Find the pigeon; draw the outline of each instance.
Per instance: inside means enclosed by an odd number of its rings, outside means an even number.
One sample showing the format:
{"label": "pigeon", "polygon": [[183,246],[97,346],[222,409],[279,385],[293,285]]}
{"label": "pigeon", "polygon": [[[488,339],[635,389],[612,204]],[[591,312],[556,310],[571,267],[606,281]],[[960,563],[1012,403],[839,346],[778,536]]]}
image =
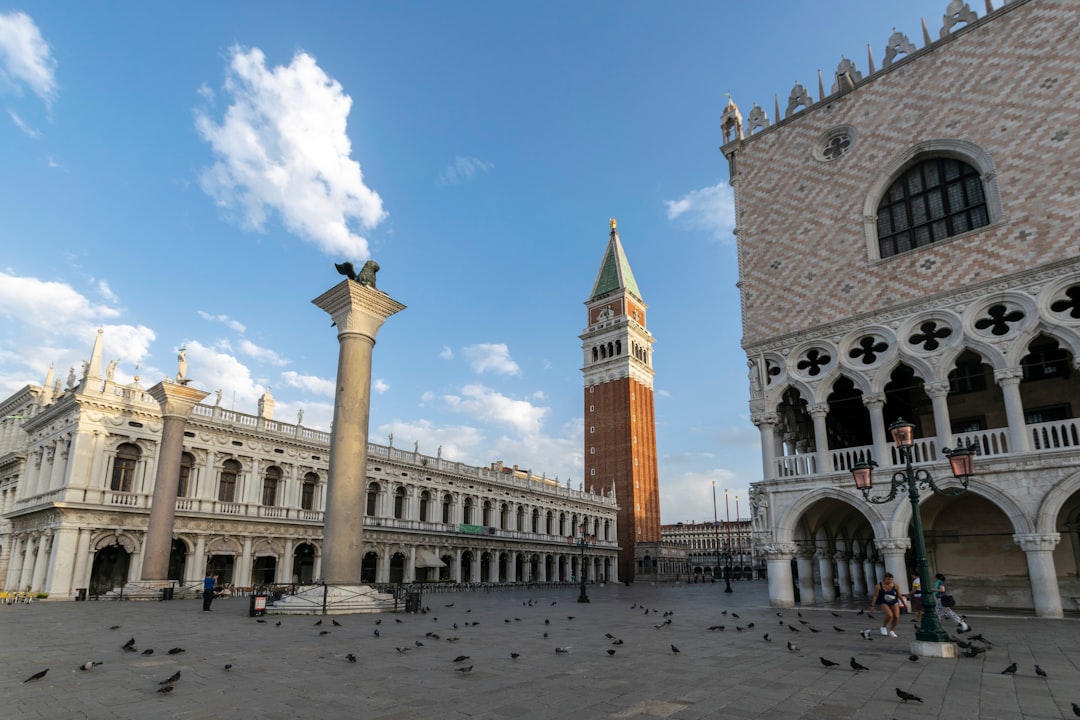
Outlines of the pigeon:
{"label": "pigeon", "polygon": [[674,654],[679,654],[680,652],[679,648],[673,644],[669,646]]}
{"label": "pigeon", "polygon": [[1072,703],[1072,707],[1074,714],[1078,717],[1080,717],[1080,706],[1076,703]]}
{"label": "pigeon", "polygon": [[151,649],[147,649],[140,653],[144,656],[148,656],[153,654],[155,650]]}
{"label": "pigeon", "polygon": [[769,633],[765,633],[763,637],[764,641],[769,642],[771,642],[770,638]]}
{"label": "pigeon", "polygon": [[332,619],[332,625],[337,627],[341,627],[342,626],[341,623],[340,623],[334,619]]}
{"label": "pigeon", "polygon": [[567,616],[567,619],[571,621],[575,619],[575,616]]}
{"label": "pigeon", "polygon": [[346,660],[351,663],[356,663],[357,659],[355,655],[351,653],[350,653],[346,655]]}
{"label": "pigeon", "polygon": [[850,660],[850,665],[851,669],[857,672],[862,671],[868,671],[869,668],[857,662],[853,656]]}
{"label": "pigeon", "polygon": [[552,601],[551,603],[551,607],[552,606],[556,605],[557,601]]}
{"label": "pigeon", "polygon": [[473,668],[473,665],[458,668],[456,668],[455,671],[464,674],[470,673]]}
{"label": "pigeon", "polygon": [[707,629],[711,631],[715,631],[719,630],[721,631],[725,629],[725,626],[721,625],[713,625]]}
{"label": "pigeon", "polygon": [[916,701],[922,703],[923,701],[920,697],[911,693],[905,691],[899,688],[896,688],[896,693],[899,698],[904,702],[911,701]]}
{"label": "pigeon", "polygon": [[839,614],[835,612],[831,612],[831,614],[835,617],[840,617],[840,615]]}
{"label": "pigeon", "polygon": [[380,633],[378,629],[376,628],[374,631],[374,636],[379,637],[380,635]]}
{"label": "pigeon", "polygon": [[135,638],[133,637],[127,641],[122,647],[126,649],[129,648],[133,648],[133,647],[135,643]]}
{"label": "pigeon", "polygon": [[49,671],[48,667],[46,669],[32,675],[22,682],[24,684],[37,681],[43,678]]}
{"label": "pigeon", "polygon": [[456,657],[455,657],[453,661],[451,661],[455,663],[462,662],[466,661],[470,659],[470,657],[466,655],[460,655]]}
{"label": "pigeon", "polygon": [[[468,614],[472,612],[471,608],[466,610],[466,614]],[[556,604],[553,601],[552,605]]]}
{"label": "pigeon", "polygon": [[605,633],[604,637],[608,639],[615,639],[615,636],[609,633]]}
{"label": "pigeon", "polygon": [[809,626],[809,630],[813,633],[817,633],[821,631],[820,630],[813,627],[814,626]]}
{"label": "pigeon", "polygon": [[169,649],[168,654],[173,655],[180,654],[185,652],[185,649],[178,647],[174,647],[174,648]]}
{"label": "pigeon", "polygon": [[1014,662],[1004,669],[1000,674],[1015,674],[1017,670],[1017,664]]}
{"label": "pigeon", "polygon": [[739,632],[741,632],[745,630],[746,628],[740,626],[736,626],[736,630]]}
{"label": "pigeon", "polygon": [[790,631],[795,632],[801,632],[799,629],[789,624],[787,626]]}
{"label": "pigeon", "polygon": [[845,632],[846,630],[837,626],[833,626],[833,629],[837,632]]}
{"label": "pigeon", "polygon": [[520,658],[520,654],[515,652],[510,652],[510,657],[514,660],[516,660],[519,656]]}
{"label": "pigeon", "polygon": [[89,661],[84,664],[80,666],[80,670],[85,671],[90,671],[94,667],[95,667],[104,663],[100,661]]}
{"label": "pigeon", "polygon": [[752,628],[755,627],[755,623],[751,622],[747,625],[748,628]]}
{"label": "pigeon", "polygon": [[267,622],[263,619],[260,618],[255,620],[258,623],[263,623]]}
{"label": "pigeon", "polygon": [[838,664],[837,662],[831,661],[821,656],[819,659],[822,665],[828,668],[837,666]]}
{"label": "pigeon", "polygon": [[918,662],[919,658],[919,656],[914,654],[912,654],[908,656],[908,660],[912,662]]}
{"label": "pigeon", "polygon": [[230,671],[232,669],[233,665],[231,664],[226,664],[224,667],[225,672],[226,671]]}
{"label": "pigeon", "polygon": [[323,630],[321,631],[320,631],[319,635],[322,636],[330,634],[330,631],[328,630]]}
{"label": "pigeon", "polygon": [[454,623],[452,627],[456,630],[459,629],[458,624],[456,623]]}
{"label": "pigeon", "polygon": [[161,687],[156,692],[166,694],[172,692],[175,686],[170,685],[166,685]]}
{"label": "pigeon", "polygon": [[417,640],[418,641],[414,641],[416,647],[423,647],[424,645],[422,642]]}
{"label": "pigeon", "polygon": [[282,625],[282,621],[277,621],[275,624],[276,627],[280,627]]}
{"label": "pigeon", "polygon": [[990,641],[985,640],[985,639],[981,633],[971,636],[969,636],[969,640],[974,641],[981,642],[988,645],[993,645]]}
{"label": "pigeon", "polygon": [[382,619],[380,618],[375,621],[375,625],[380,625],[382,621]]}
{"label": "pigeon", "polygon": [[113,625],[115,626],[110,626],[110,628],[108,629],[113,630],[120,629],[121,626],[119,625]]}
{"label": "pigeon", "polygon": [[179,680],[181,676],[181,671],[177,670],[175,673],[165,680],[160,682],[159,685],[169,685],[173,684]]}
{"label": "pigeon", "polygon": [[1046,672],[1038,665],[1036,663],[1035,668],[1036,674],[1040,677],[1047,678],[1048,676]]}
{"label": "pigeon", "polygon": [[799,648],[793,643],[789,641],[787,643],[787,649],[791,652],[798,652]]}
{"label": "pigeon", "polygon": [[455,636],[453,637],[448,637],[447,640],[449,642],[456,642],[460,639],[459,638]]}
{"label": "pigeon", "polygon": [[396,651],[400,654],[405,654],[411,650],[411,648],[405,647],[395,647]]}
{"label": "pigeon", "polygon": [[319,620],[312,625],[316,626],[321,626],[323,621],[322,622],[322,619]]}
{"label": "pigeon", "polygon": [[866,612],[863,610],[861,610],[856,614],[860,616],[864,614]]}
{"label": "pigeon", "polygon": [[859,631],[860,635],[867,640],[871,640],[871,630],[867,629]]}
{"label": "pigeon", "polygon": [[797,617],[801,618],[802,617],[801,611],[797,611]]}
{"label": "pigeon", "polygon": [[435,633],[430,633],[429,636],[433,639],[437,640],[441,639],[441,636]]}
{"label": "pigeon", "polygon": [[558,654],[567,654],[569,651],[570,647],[568,646],[566,647],[558,647],[555,649],[555,653]]}
{"label": "pigeon", "polygon": [[443,606],[449,608],[454,606],[454,605],[453,601],[452,603],[446,604]]}
{"label": "pigeon", "polygon": [[[395,618],[395,622],[400,624],[404,622],[401,619],[397,618]],[[336,622],[335,624],[337,624]]]}
{"label": "pigeon", "polygon": [[802,625],[806,625],[810,624],[806,621],[801,619],[797,621]]}
{"label": "pigeon", "polygon": [[544,632],[543,635],[544,638],[548,638],[549,634],[546,632]]}
{"label": "pigeon", "polygon": [[614,656],[616,654],[616,650],[612,649],[608,649],[606,653],[610,656]]}
{"label": "pigeon", "polygon": [[734,619],[739,619],[740,617],[737,613],[733,612],[731,613],[731,617],[736,618]]}
{"label": "pigeon", "polygon": [[122,647],[123,650],[129,652],[137,652],[136,648],[132,646],[126,646],[126,645]]}

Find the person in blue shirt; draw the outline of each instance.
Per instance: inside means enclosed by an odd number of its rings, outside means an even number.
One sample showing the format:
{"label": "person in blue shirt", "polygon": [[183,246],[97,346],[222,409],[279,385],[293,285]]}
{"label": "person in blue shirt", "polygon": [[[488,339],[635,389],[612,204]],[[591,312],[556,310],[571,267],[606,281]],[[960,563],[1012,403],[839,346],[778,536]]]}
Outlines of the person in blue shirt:
{"label": "person in blue shirt", "polygon": [[211,611],[211,605],[213,598],[218,576],[208,570],[204,580],[203,603],[203,611],[207,612]]}

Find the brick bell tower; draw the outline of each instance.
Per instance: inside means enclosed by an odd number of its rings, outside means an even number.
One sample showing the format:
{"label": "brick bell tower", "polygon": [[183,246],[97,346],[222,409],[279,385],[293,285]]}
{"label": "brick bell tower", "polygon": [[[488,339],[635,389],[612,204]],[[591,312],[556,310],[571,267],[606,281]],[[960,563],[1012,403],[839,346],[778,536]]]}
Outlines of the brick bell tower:
{"label": "brick bell tower", "polygon": [[661,539],[653,391],[652,347],[655,340],[646,327],[646,305],[642,298],[612,219],[608,243],[590,296],[587,302],[587,327],[581,336],[584,359],[584,457],[586,486],[614,488],[618,505],[619,580],[630,582],[636,575],[635,546],[641,543],[658,543]]}

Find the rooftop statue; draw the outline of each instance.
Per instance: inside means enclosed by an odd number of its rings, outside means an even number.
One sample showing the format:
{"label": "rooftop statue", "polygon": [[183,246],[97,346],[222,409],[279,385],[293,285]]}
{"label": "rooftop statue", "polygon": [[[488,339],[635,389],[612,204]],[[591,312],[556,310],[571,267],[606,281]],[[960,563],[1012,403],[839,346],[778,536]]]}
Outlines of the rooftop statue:
{"label": "rooftop statue", "polygon": [[360,284],[376,289],[376,274],[381,267],[373,260],[368,260],[357,274],[352,263],[347,261],[343,263],[335,263],[335,268],[339,273]]}

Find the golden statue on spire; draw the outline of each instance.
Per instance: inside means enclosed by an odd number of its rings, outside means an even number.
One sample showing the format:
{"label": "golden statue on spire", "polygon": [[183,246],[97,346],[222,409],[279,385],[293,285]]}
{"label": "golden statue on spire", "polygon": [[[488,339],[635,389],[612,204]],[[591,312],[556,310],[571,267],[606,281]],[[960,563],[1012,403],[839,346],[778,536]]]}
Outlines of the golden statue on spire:
{"label": "golden statue on spire", "polygon": [[614,218],[610,218],[610,229],[613,231],[617,230],[616,229],[616,219]]}

